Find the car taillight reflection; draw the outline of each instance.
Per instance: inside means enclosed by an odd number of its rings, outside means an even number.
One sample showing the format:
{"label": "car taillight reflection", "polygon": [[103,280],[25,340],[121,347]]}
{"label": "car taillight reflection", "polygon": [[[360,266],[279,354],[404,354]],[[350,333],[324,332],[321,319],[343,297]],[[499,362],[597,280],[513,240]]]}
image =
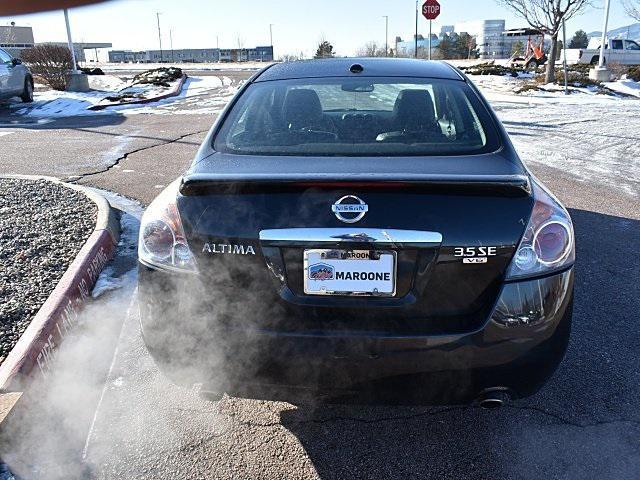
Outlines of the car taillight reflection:
{"label": "car taillight reflection", "polygon": [[163,260],[167,259],[171,257],[174,245],[174,235],[170,227],[164,222],[160,220],[155,220],[145,226],[142,237],[144,246],[148,253],[158,259]]}
{"label": "car taillight reflection", "polygon": [[553,264],[563,259],[567,254],[571,246],[571,236],[566,226],[559,222],[554,221],[543,225],[536,233],[534,240],[534,249],[539,261],[546,264]]}

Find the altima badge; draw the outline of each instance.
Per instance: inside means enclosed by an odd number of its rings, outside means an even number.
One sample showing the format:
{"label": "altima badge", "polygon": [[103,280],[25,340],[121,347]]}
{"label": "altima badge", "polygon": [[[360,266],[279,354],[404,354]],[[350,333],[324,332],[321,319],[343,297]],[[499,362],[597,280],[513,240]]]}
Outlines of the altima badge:
{"label": "altima badge", "polygon": [[331,208],[337,218],[341,221],[347,223],[355,223],[362,219],[368,211],[368,205],[360,198],[354,195],[347,195],[342,197],[333,204]]}
{"label": "altima badge", "polygon": [[253,246],[249,245],[248,246],[235,244],[229,244],[205,243],[202,250],[203,253],[222,254],[247,255],[255,255],[255,252]]}

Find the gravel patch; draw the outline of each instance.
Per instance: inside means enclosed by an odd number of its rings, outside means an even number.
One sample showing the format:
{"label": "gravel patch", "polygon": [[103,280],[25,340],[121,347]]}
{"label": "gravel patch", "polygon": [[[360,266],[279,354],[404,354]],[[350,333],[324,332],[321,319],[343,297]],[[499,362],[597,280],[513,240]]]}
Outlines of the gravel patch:
{"label": "gravel patch", "polygon": [[84,194],[52,182],[42,180],[0,179],[0,363],[2,363],[41,306],[46,300],[95,227],[97,208]]}

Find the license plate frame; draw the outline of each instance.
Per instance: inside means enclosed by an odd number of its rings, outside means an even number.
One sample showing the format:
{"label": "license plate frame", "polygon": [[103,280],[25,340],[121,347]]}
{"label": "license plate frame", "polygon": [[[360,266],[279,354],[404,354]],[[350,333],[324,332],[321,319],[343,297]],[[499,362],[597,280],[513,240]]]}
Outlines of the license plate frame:
{"label": "license plate frame", "polygon": [[[396,296],[397,278],[397,252],[393,250],[375,249],[346,249],[334,248],[326,249],[317,248],[303,250],[303,286],[305,295],[327,295],[351,297],[392,297]],[[361,265],[366,266],[369,271],[374,262],[381,262],[377,267],[385,267],[372,272],[390,273],[391,286],[382,291],[371,288],[338,289],[327,284],[328,288],[312,288],[312,286],[321,285],[325,282],[337,282],[342,281],[333,277],[321,280],[311,278],[309,268],[317,265],[321,262],[333,267],[333,274],[337,273],[335,269],[337,264],[343,267],[357,264],[356,262],[367,262]],[[358,280],[359,285],[370,280]],[[387,268],[390,261],[391,267]],[[385,283],[384,279],[379,281]],[[335,262],[345,262],[344,264]],[[352,284],[355,280],[350,280]]]}

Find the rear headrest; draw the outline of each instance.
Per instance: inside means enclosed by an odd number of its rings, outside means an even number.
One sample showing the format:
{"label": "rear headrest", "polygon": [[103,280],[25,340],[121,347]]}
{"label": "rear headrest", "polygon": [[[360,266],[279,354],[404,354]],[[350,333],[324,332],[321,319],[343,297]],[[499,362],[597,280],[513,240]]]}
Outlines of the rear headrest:
{"label": "rear headrest", "polygon": [[429,91],[422,89],[405,89],[400,91],[394,105],[394,114],[396,122],[403,127],[410,125],[429,125],[435,122],[435,113],[432,98]]}
{"label": "rear headrest", "polygon": [[283,118],[286,124],[290,124],[295,127],[300,126],[308,126],[313,122],[322,118],[323,113],[320,101],[316,92],[311,89],[292,89],[287,93],[283,108]]}

